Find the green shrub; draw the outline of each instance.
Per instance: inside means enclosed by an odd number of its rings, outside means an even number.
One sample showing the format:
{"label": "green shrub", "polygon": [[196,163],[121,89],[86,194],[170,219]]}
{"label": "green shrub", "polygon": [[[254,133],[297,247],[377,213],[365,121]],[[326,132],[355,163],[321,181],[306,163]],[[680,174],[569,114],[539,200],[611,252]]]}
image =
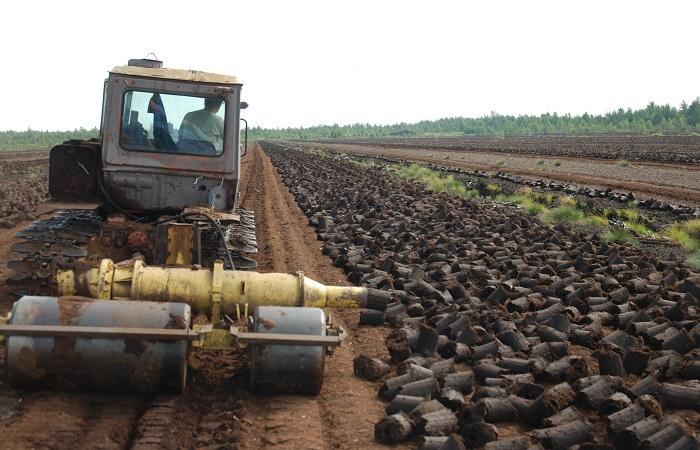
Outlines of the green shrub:
{"label": "green shrub", "polygon": [[562,162],[559,160],[558,160],[554,162],[554,165],[557,167],[561,166]]}
{"label": "green shrub", "polygon": [[623,159],[618,161],[617,164],[622,167],[628,167],[630,164],[631,163],[627,160]]}
{"label": "green shrub", "polygon": [[539,165],[543,165],[545,161],[543,160],[538,160],[537,163]]}

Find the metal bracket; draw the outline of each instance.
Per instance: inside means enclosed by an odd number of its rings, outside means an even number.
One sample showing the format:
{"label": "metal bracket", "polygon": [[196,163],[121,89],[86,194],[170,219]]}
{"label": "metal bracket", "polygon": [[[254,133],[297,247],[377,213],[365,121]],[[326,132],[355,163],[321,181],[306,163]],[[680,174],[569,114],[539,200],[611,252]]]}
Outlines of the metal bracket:
{"label": "metal bracket", "polygon": [[238,343],[264,345],[280,345],[336,347],[341,345],[342,339],[340,336],[320,336],[296,334],[270,333],[244,332],[239,331],[237,327],[231,325],[230,333],[237,339]]}
{"label": "metal bracket", "polygon": [[[0,328],[1,328],[7,324],[11,318],[11,311],[6,314],[1,316],[0,317]],[[0,333],[0,344],[5,342],[5,336],[1,331]]]}
{"label": "metal bracket", "polygon": [[299,281],[299,300],[297,305],[295,306],[300,306],[300,307],[304,306],[305,300],[305,294],[304,290],[305,284],[305,276],[303,271],[298,271],[297,274]]}
{"label": "metal bracket", "polygon": [[[347,332],[343,326],[339,325],[337,327],[331,326],[327,327],[326,334],[327,332],[327,336],[334,336],[338,338],[339,342],[343,343],[342,342],[347,336]],[[326,352],[327,356],[332,356],[333,352],[336,349],[333,347],[326,347]]]}
{"label": "metal bracket", "polygon": [[97,299],[111,299],[112,295],[112,285],[114,273],[114,265],[112,261],[108,259],[102,259],[99,269],[99,274],[97,288]]}
{"label": "metal bracket", "polygon": [[117,339],[138,339],[171,341],[195,339],[199,337],[198,334],[188,329],[167,329],[145,328],[108,327],[96,326],[32,325],[22,325],[6,324],[0,326],[0,334],[11,336],[46,337],[106,338]]}
{"label": "metal bracket", "polygon": [[220,320],[221,312],[222,288],[223,284],[224,266],[223,261],[217,259],[214,263],[212,271],[212,280],[211,303],[211,322],[217,322]]}
{"label": "metal bracket", "polygon": [[210,350],[228,350],[235,349],[237,345],[234,338],[227,329],[214,328],[210,322],[209,324],[198,325],[198,324],[193,325],[193,332],[197,334],[198,338],[192,341],[192,347]]}

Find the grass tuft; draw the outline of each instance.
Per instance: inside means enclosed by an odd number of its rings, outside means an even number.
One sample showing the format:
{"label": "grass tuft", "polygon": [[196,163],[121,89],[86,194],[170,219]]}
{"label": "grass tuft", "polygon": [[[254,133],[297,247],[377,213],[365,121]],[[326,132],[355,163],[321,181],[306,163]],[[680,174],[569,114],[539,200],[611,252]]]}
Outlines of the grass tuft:
{"label": "grass tuft", "polygon": [[568,195],[564,195],[559,197],[559,205],[562,206],[572,206],[572,207],[577,205],[577,203],[576,199]]}
{"label": "grass tuft", "polygon": [[637,234],[643,236],[652,236],[653,234],[651,230],[644,224],[640,222],[625,221],[624,223],[628,230],[632,231]]}
{"label": "grass tuft", "polygon": [[700,240],[700,219],[694,219],[685,223],[685,227],[690,237],[697,240]]}
{"label": "grass tuft", "polygon": [[544,211],[541,218],[546,222],[551,223],[575,223],[582,220],[584,217],[584,212],[574,207],[568,206],[560,206],[550,210]]}
{"label": "grass tuft", "polygon": [[622,167],[626,167],[630,166],[630,161],[623,159],[618,161],[617,160],[617,164]]}
{"label": "grass tuft", "polygon": [[609,230],[604,233],[602,237],[604,241],[609,243],[612,242],[627,244],[637,246],[639,245],[639,241],[629,232],[623,229],[618,228],[614,228]]}
{"label": "grass tuft", "polygon": [[687,260],[688,265],[695,270],[696,270],[700,271],[700,252],[695,252],[688,257]]}
{"label": "grass tuft", "polygon": [[539,203],[535,202],[532,201],[528,199],[528,200],[524,201],[521,205],[527,212],[533,215],[537,215],[543,213],[547,208],[543,205]]}
{"label": "grass tuft", "polygon": [[439,172],[416,164],[405,167],[401,167],[397,170],[400,177],[411,179],[418,180],[424,183],[427,189],[434,192],[446,192],[452,195],[467,198],[474,198],[479,196],[478,191],[473,189],[467,189],[464,183],[456,179],[451,175],[444,176]]}
{"label": "grass tuft", "polygon": [[539,165],[543,165],[545,161],[543,160],[538,160],[537,163]]}
{"label": "grass tuft", "polygon": [[497,165],[499,166],[503,166],[505,164],[505,160],[499,160],[498,162],[497,160]]}
{"label": "grass tuft", "polygon": [[666,237],[684,247],[688,252],[695,252],[700,250],[700,241],[691,237],[684,224],[676,223],[670,227],[663,230],[662,234]]}
{"label": "grass tuft", "polygon": [[607,227],[608,225],[608,219],[604,217],[595,215],[597,216],[590,216],[586,218],[586,222],[591,225],[593,226],[600,227]]}
{"label": "grass tuft", "polygon": [[486,189],[486,191],[487,195],[491,196],[495,196],[501,193],[501,188],[496,184],[487,184]]}

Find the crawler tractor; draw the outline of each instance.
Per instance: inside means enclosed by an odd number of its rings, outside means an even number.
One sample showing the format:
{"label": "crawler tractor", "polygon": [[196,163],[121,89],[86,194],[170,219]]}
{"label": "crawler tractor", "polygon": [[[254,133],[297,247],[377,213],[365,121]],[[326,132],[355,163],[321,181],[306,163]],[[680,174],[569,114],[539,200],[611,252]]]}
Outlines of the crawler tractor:
{"label": "crawler tractor", "polygon": [[9,280],[20,297],[0,328],[5,338],[7,374],[12,385],[21,388],[89,389],[128,391],[183,390],[187,381],[187,353],[201,349],[247,349],[250,353],[250,385],[256,391],[318,392],[321,386],[325,356],[342,341],[342,330],[332,325],[322,307],[385,307],[386,294],[366,288],[325,286],[299,274],[257,273],[251,255],[257,252],[253,213],[237,206],[241,156],[240,133],[242,84],[234,76],[163,68],[160,61],[140,59],[112,69],[104,84],[100,139],[68,141],[50,150],[49,202],[39,208],[52,217],[37,221],[17,234],[19,241],[11,247],[18,257],[7,265],[17,273]]}

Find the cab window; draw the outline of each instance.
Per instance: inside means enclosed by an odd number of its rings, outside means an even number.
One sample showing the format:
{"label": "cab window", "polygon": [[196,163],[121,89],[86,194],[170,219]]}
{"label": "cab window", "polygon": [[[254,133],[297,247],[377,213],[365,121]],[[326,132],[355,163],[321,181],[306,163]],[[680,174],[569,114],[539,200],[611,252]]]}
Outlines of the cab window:
{"label": "cab window", "polygon": [[124,93],[122,107],[120,138],[120,144],[125,150],[154,152],[177,153],[213,156],[219,156],[223,151],[225,114],[226,104],[223,98],[214,96],[208,97],[181,95],[129,90]]}

